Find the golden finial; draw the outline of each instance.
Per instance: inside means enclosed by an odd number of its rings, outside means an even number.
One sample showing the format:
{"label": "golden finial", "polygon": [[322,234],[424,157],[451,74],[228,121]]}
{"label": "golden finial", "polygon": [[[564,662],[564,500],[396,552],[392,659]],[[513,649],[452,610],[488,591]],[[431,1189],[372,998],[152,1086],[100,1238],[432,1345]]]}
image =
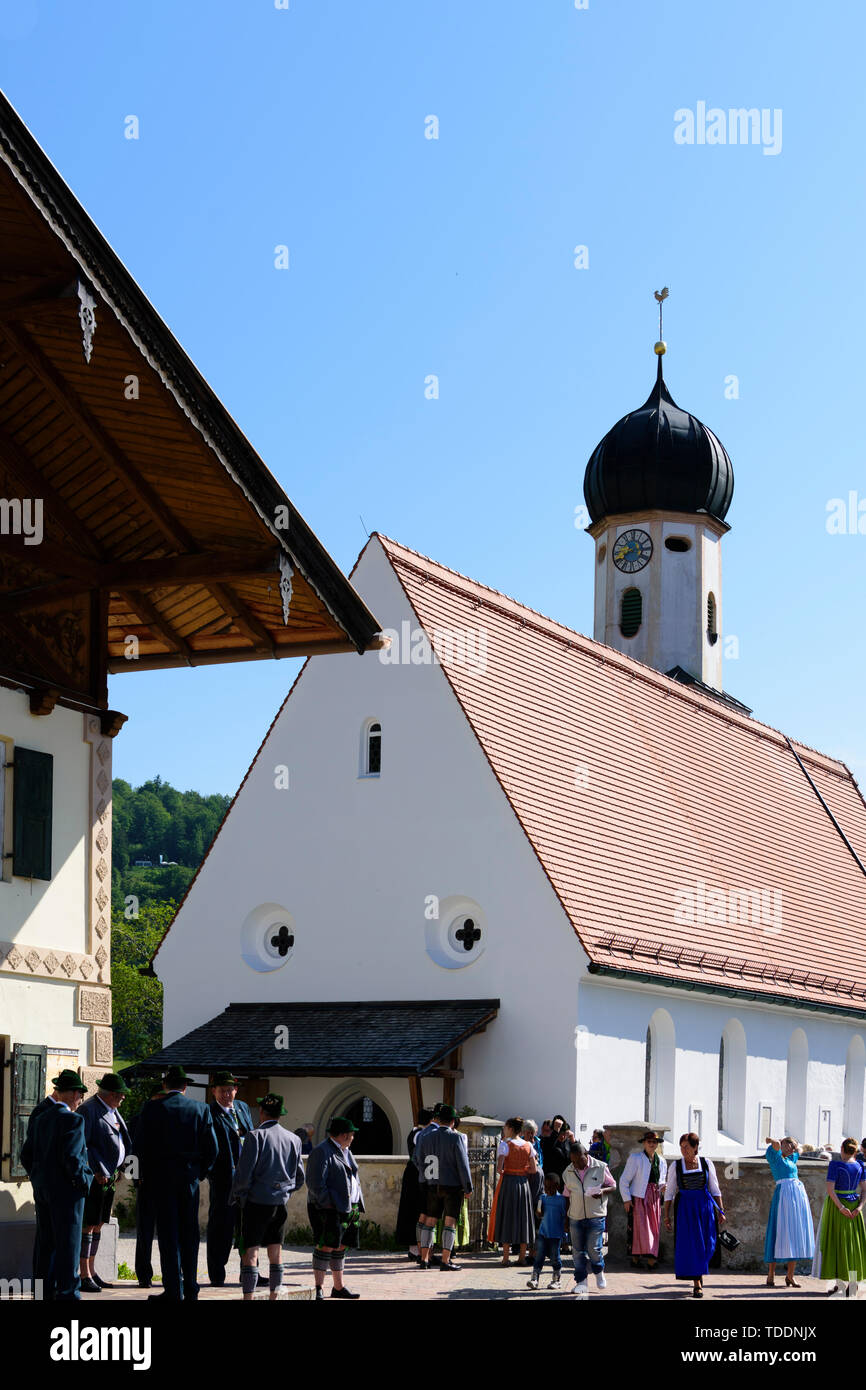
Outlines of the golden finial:
{"label": "golden finial", "polygon": [[663,339],[662,321],[663,311],[663,302],[669,295],[669,288],[665,286],[662,290],[653,292],[659,307],[659,339],[654,346],[654,352],[660,357],[666,353],[666,344]]}

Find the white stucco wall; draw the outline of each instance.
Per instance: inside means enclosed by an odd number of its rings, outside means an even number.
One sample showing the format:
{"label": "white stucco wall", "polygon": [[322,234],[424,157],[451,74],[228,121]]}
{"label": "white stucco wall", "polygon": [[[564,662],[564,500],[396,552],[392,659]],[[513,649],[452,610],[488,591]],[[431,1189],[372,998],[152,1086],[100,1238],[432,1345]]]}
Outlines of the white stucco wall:
{"label": "white stucco wall", "polygon": [[[13,941],[20,947],[34,945],[76,952],[87,952],[87,846],[89,830],[89,802],[90,746],[83,739],[83,715],[79,712],[58,706],[47,716],[31,716],[26,694],[0,686],[0,738],[53,756],[52,878],[47,881],[15,878],[0,880],[0,940]],[[11,851],[11,815],[7,816],[6,850]],[[11,790],[12,777],[7,774],[7,790]],[[6,860],[6,876],[12,872]]]}
{"label": "white stucco wall", "polygon": [[[830,1141],[837,1149],[843,1135],[843,1104],[846,1059],[852,1038],[864,1035],[865,1029],[848,1020],[743,1001],[603,981],[598,977],[584,976],[579,989],[579,1023],[583,1045],[578,1053],[578,1090],[577,1123],[592,1127],[644,1117],[645,1038],[648,1025],[656,1009],[665,1009],[673,1021],[675,1037],[674,1092],[673,1114],[653,1114],[653,1121],[670,1125],[675,1140],[690,1128],[690,1107],[702,1108],[704,1148],[712,1154],[735,1156],[759,1150],[759,1106],[772,1105],[774,1136],[786,1133],[786,1068],[789,1041],[794,1028],[803,1027],[809,1042],[805,1131],[794,1136],[808,1143],[817,1143],[820,1108],[831,1109]],[[744,1096],[740,1105],[745,1122],[742,1142],[717,1130],[719,1041],[730,1019],[739,1019],[745,1033],[747,1060]],[[855,1137],[866,1133],[866,1115],[861,1114]]]}
{"label": "white stucco wall", "polygon": [[[306,667],[156,959],[156,969],[165,986],[165,1040],[170,1042],[219,1013],[230,1001],[376,999],[501,998],[501,1016],[463,1051],[467,1079],[457,1084],[457,1098],[492,1114],[562,1109],[574,1099],[576,986],[586,960],[574,933],[456,701],[442,669],[433,665],[390,665],[373,653],[315,659]],[[427,899],[464,896],[478,903],[486,921],[484,953],[463,969],[448,969],[432,960],[425,946]],[[241,956],[240,928],[252,910],[262,903],[280,903],[292,916],[296,945],[284,966],[269,973],[254,970]],[[417,621],[377,541],[371,543],[352,581],[386,628]],[[370,717],[382,722],[382,777],[359,778],[361,728]],[[284,763],[290,770],[289,790],[275,790],[275,768]],[[408,1084],[400,1081],[401,1121],[408,1130]]]}

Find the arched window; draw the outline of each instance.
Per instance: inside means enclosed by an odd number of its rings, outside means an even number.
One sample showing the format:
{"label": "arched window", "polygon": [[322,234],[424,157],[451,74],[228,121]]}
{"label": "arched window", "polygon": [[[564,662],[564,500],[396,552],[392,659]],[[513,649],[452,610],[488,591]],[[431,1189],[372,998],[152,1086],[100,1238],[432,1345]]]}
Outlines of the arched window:
{"label": "arched window", "polygon": [[715,598],[712,592],[709,592],[707,600],[707,633],[708,639],[711,645],[715,644],[718,639],[717,618],[717,607]]}
{"label": "arched window", "polygon": [[381,758],[382,730],[380,721],[368,720],[364,726],[362,736],[361,772],[363,776],[379,776],[381,772]]}
{"label": "arched window", "polygon": [[720,1133],[740,1143],[745,1142],[745,1120],[747,1052],[745,1030],[739,1020],[733,1018],[727,1022],[720,1041],[719,1054],[718,1100],[717,1128]]}
{"label": "arched window", "polygon": [[850,1042],[847,1054],[845,1071],[844,1092],[843,1126],[844,1136],[854,1136],[860,1139],[864,1132],[864,1083],[866,1083],[866,1045],[861,1035],[855,1035]]}
{"label": "arched window", "polygon": [[620,628],[622,635],[627,638],[633,637],[639,630],[642,620],[642,595],[639,589],[632,587],[623,591],[621,603]]}
{"label": "arched window", "polygon": [[785,1120],[786,1133],[802,1143],[806,1138],[806,1116],[808,1064],[809,1052],[806,1034],[802,1028],[796,1028],[791,1035],[788,1051],[786,1079]]}
{"label": "arched window", "polygon": [[646,1037],[645,1068],[645,1121],[669,1128],[674,1124],[675,1038],[673,1021],[667,1010],[659,1008],[651,1017]]}

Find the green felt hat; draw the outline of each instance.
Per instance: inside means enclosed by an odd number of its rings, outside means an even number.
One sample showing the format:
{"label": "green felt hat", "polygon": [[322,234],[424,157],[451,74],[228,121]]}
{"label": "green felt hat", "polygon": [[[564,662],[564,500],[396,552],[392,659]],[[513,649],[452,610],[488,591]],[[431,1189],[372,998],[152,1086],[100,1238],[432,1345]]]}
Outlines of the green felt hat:
{"label": "green felt hat", "polygon": [[454,1107],[443,1102],[439,1107],[438,1114],[438,1118],[450,1121],[458,1118],[458,1112]]}
{"label": "green felt hat", "polygon": [[353,1124],[353,1122],[344,1116],[336,1116],[331,1119],[328,1128],[328,1135],[342,1133],[354,1133],[358,1132],[358,1127]]}
{"label": "green felt hat", "polygon": [[166,1088],[171,1088],[184,1087],[189,1084],[189,1079],[183,1067],[178,1065],[171,1065],[167,1070],[163,1079],[163,1083]]}
{"label": "green felt hat", "polygon": [[123,1078],[119,1074],[108,1072],[96,1083],[98,1089],[102,1089],[107,1091],[126,1094],[130,1089]]}
{"label": "green felt hat", "polygon": [[269,1114],[273,1117],[281,1116],[288,1113],[284,1106],[282,1097],[278,1094],[269,1092],[264,1096],[257,1099],[257,1104]]}
{"label": "green felt hat", "polygon": [[58,1076],[52,1079],[52,1084],[55,1089],[61,1092],[75,1090],[86,1092],[88,1088],[76,1071],[69,1069],[63,1069]]}
{"label": "green felt hat", "polygon": [[212,1088],[227,1085],[239,1085],[238,1079],[229,1070],[222,1070],[216,1072],[211,1084]]}

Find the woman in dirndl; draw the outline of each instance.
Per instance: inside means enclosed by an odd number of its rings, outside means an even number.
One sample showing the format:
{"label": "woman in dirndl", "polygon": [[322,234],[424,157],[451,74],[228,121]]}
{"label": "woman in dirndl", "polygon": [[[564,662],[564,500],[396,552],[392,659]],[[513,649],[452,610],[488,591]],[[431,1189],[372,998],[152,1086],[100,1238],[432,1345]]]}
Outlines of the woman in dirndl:
{"label": "woman in dirndl", "polygon": [[787,1266],[785,1281],[786,1286],[800,1288],[794,1277],[795,1264],[799,1260],[812,1259],[814,1252],[813,1223],[806,1191],[798,1176],[799,1144],[789,1136],[780,1141],[769,1139],[765,1156],[775,1180],[775,1188],[771,1204],[765,1238],[764,1259],[768,1266],[767,1287],[774,1287],[776,1262],[785,1262]]}
{"label": "woman in dirndl", "polygon": [[525,1266],[527,1246],[534,1240],[534,1220],[530,1190],[530,1178],[537,1170],[537,1161],[533,1145],[522,1139],[523,1119],[517,1117],[507,1120],[503,1128],[503,1137],[497,1162],[497,1169],[500,1175],[488,1229],[488,1239],[502,1246],[502,1265],[510,1265],[510,1250],[512,1245],[517,1245],[519,1250],[518,1266]]}
{"label": "woman in dirndl", "polygon": [[866,1173],[857,1159],[857,1141],[850,1137],[841,1144],[841,1160],[831,1160],[827,1172],[827,1194],[817,1235],[812,1271],[814,1277],[834,1280],[833,1286],[827,1292],[832,1296],[857,1297],[859,1279],[866,1278],[866,1230],[862,1211],[866,1203]]}
{"label": "woman in dirndl", "polygon": [[698,1155],[700,1139],[696,1133],[691,1132],[680,1137],[681,1158],[669,1165],[665,1192],[664,1217],[666,1230],[672,1230],[671,1205],[674,1210],[675,1245],[674,1250],[675,1274],[677,1279],[693,1279],[693,1298],[703,1298],[703,1277],[707,1272],[717,1244],[717,1224],[725,1221],[717,1175],[712,1161]]}
{"label": "woman in dirndl", "polygon": [[659,1239],[661,1219],[661,1194],[665,1187],[667,1172],[666,1160],[659,1153],[660,1137],[655,1131],[646,1130],[641,1139],[642,1148],[629,1155],[618,1184],[627,1216],[627,1243],[633,1267],[639,1267],[642,1256],[646,1258],[650,1269],[655,1268],[659,1254]]}

